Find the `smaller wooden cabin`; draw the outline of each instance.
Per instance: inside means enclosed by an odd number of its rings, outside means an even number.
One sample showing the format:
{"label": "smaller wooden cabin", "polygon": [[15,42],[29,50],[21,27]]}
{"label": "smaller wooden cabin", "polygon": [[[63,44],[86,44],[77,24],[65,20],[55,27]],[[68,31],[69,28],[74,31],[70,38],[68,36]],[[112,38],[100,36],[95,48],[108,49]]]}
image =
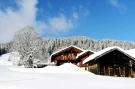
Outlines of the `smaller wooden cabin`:
{"label": "smaller wooden cabin", "polygon": [[75,63],[76,62],[79,67],[87,67],[87,64],[83,64],[83,61],[91,55],[94,54],[94,51],[88,50],[86,50],[77,55],[76,59]]}
{"label": "smaller wooden cabin", "polygon": [[101,75],[113,76],[124,77],[128,77],[132,76],[135,72],[135,58],[126,52],[122,49],[118,47],[109,47],[94,54],[84,60],[83,63],[88,65],[87,70],[96,74]]}
{"label": "smaller wooden cabin", "polygon": [[78,47],[72,45],[68,47],[67,47],[56,52],[51,55],[51,62],[53,62],[57,65],[60,65],[67,62],[75,63],[76,57],[79,53],[83,52],[84,50]]}

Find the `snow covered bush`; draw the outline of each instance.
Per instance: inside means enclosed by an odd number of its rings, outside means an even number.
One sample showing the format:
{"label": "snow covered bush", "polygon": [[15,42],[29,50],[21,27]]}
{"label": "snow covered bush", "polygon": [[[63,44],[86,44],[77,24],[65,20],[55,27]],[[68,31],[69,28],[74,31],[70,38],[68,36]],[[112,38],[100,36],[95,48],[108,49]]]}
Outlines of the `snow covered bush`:
{"label": "snow covered bush", "polygon": [[20,60],[21,54],[20,56],[19,52],[11,52],[9,57],[9,61],[12,61],[13,65],[20,65]]}

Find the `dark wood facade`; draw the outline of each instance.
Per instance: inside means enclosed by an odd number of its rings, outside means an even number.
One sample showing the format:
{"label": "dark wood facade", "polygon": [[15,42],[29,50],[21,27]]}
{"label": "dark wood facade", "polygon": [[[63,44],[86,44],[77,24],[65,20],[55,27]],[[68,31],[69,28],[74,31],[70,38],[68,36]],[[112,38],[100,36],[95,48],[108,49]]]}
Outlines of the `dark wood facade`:
{"label": "dark wood facade", "polygon": [[75,62],[76,58],[77,55],[83,51],[83,50],[75,46],[70,46],[66,48],[59,51],[55,53],[51,56],[51,62],[53,62],[57,65],[60,65],[67,62],[75,63],[76,64]]}
{"label": "dark wood facade", "polygon": [[113,49],[115,50],[111,50],[107,52],[106,53],[96,57],[95,59],[91,60],[90,61],[86,63],[89,66],[85,68],[87,69],[87,70],[99,75],[115,76],[122,77],[129,77],[133,75],[135,71],[135,62],[134,58],[133,58],[129,55],[124,53],[121,51],[117,49]]}
{"label": "dark wood facade", "polygon": [[76,62],[79,67],[87,67],[88,65],[87,64],[83,64],[83,61],[95,52],[91,51],[87,50],[89,51],[85,51],[80,54],[82,55],[80,55],[76,58]]}

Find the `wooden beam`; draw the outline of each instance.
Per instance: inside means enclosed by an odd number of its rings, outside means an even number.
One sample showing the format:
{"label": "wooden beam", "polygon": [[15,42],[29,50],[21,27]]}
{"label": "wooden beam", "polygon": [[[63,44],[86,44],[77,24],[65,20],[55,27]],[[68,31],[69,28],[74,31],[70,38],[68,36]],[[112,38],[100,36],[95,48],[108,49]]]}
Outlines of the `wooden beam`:
{"label": "wooden beam", "polygon": [[123,66],[123,77],[125,77],[125,66]]}
{"label": "wooden beam", "polygon": [[103,67],[104,75],[106,75],[106,70],[104,65]]}
{"label": "wooden beam", "polygon": [[108,74],[110,77],[110,67],[108,65]]}
{"label": "wooden beam", "polygon": [[132,74],[132,61],[130,59],[129,64],[129,76],[133,75]]}
{"label": "wooden beam", "polygon": [[119,74],[121,77],[121,67],[119,65]]}

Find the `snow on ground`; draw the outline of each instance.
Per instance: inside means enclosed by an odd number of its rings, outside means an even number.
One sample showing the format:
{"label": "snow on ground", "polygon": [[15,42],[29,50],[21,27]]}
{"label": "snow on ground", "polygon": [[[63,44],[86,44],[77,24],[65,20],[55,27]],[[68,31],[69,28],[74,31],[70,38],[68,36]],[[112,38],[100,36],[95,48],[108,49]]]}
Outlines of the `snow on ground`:
{"label": "snow on ground", "polygon": [[9,67],[10,70],[20,72],[25,72],[29,73],[27,72],[32,73],[68,73],[72,74],[70,73],[75,74],[73,73],[82,74],[89,74],[94,75],[94,74],[89,72],[82,69],[81,69],[75,65],[70,63],[66,63],[60,66],[48,66],[44,68],[27,68],[13,67]]}
{"label": "snow on ground", "polygon": [[[135,79],[131,78],[126,78],[112,77],[93,75],[92,73],[84,72],[76,66],[72,64],[68,64],[68,63],[58,67],[52,66],[54,67],[49,66],[44,68],[36,69],[38,68],[31,68],[27,69],[23,68],[19,68],[9,65],[5,64],[4,66],[4,62],[0,64],[0,89],[135,89]],[[2,57],[0,57],[0,62],[7,59],[5,55],[5,57],[2,56]],[[73,71],[76,71],[74,74]],[[3,57],[5,59],[3,59],[1,58]],[[54,71],[56,72],[51,72]],[[13,69],[15,70],[12,70]]]}
{"label": "snow on ground", "polygon": [[6,53],[8,54],[2,54],[4,55],[0,56],[0,65],[12,65],[12,64],[9,60],[8,62],[10,54],[11,53]]}

